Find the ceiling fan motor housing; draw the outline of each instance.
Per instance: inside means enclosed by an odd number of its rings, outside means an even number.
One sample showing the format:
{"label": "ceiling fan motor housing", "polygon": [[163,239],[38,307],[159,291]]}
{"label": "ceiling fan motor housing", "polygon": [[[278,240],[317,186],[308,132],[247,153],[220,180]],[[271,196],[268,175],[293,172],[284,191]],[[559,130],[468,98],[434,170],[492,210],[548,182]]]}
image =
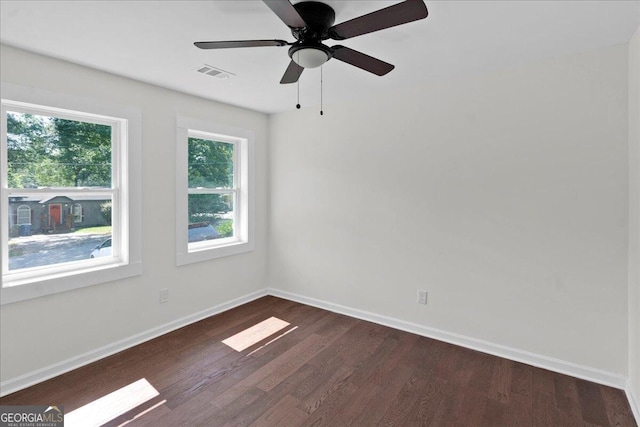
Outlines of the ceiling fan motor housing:
{"label": "ceiling fan motor housing", "polygon": [[288,52],[291,59],[304,68],[314,68],[319,66],[326,62],[333,56],[332,49],[322,43],[321,41],[329,38],[328,30],[333,24],[335,20],[335,12],[330,6],[320,2],[312,1],[305,1],[292,5],[307,24],[305,28],[292,28],[291,30],[293,35],[298,41],[292,45]]}
{"label": "ceiling fan motor housing", "polygon": [[[329,5],[315,1],[305,1],[294,4],[293,6],[306,23],[306,30],[303,34],[303,36],[313,38],[324,39],[328,38],[328,29],[335,23],[335,12]],[[293,35],[299,40],[301,38],[296,35],[301,33],[293,31]],[[316,33],[314,34],[305,34],[306,33]]]}

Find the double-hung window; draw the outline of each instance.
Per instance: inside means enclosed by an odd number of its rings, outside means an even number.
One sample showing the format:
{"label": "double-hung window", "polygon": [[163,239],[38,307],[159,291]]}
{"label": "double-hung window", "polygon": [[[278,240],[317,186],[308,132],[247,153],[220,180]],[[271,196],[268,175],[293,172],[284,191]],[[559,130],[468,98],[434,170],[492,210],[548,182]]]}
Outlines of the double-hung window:
{"label": "double-hung window", "polygon": [[216,125],[179,117],[177,137],[177,229],[176,233],[178,242],[177,259],[178,265],[245,252],[253,249],[251,220],[252,216],[250,163],[252,136],[251,132],[234,129],[226,129]]}
{"label": "double-hung window", "polygon": [[[2,304],[140,274],[139,238],[130,234],[132,222],[137,225],[137,202],[132,200],[132,190],[138,187],[134,176],[130,174],[130,162],[139,158],[133,145],[140,145],[131,127],[139,127],[139,117],[130,112],[123,113],[127,117],[109,115],[92,111],[86,106],[67,100],[60,103],[66,106],[88,108],[81,110],[61,108],[50,94],[37,96],[37,91],[30,91],[37,101],[52,102],[48,105],[22,101],[23,88],[3,84],[3,93],[14,94],[15,98],[2,99],[2,134],[0,146],[0,173],[1,186],[0,215],[2,274]],[[111,251],[96,256],[96,248],[110,238],[113,243]],[[117,112],[107,108],[108,113]]]}

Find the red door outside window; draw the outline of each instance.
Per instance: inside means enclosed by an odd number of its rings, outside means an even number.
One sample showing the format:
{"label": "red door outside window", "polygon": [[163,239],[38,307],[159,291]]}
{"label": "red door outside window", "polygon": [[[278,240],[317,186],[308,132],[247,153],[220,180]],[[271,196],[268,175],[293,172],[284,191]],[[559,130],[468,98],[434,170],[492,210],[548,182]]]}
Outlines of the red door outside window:
{"label": "red door outside window", "polygon": [[51,204],[49,206],[50,226],[53,227],[58,224],[61,224],[61,204]]}

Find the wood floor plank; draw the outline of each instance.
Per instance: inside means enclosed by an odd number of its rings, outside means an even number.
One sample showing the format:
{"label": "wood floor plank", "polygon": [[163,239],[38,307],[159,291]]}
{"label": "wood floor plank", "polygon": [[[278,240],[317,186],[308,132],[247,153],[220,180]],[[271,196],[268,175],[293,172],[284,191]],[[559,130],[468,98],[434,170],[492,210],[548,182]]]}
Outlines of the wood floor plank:
{"label": "wood floor plank", "polygon": [[349,377],[353,372],[353,368],[347,365],[343,365],[336,368],[330,375],[325,377],[311,393],[300,403],[299,408],[304,412],[308,414],[313,414],[332,394],[340,392],[338,391],[347,386]]}
{"label": "wood floor plank", "polygon": [[335,342],[342,338],[352,328],[335,327],[325,334],[312,334],[320,338],[308,346],[310,347],[302,347],[298,346],[272,362],[269,362],[264,369],[269,374],[260,380],[257,386],[265,391],[269,391],[285,378],[305,364],[316,358],[321,353],[332,346]]}
{"label": "wood floor plank", "polygon": [[183,375],[176,375],[173,382],[168,386],[161,390],[163,394],[167,399],[167,405],[173,408],[179,406],[193,395],[212,388],[213,387],[219,389],[232,386],[237,383],[237,376],[239,372],[252,372],[258,369],[263,365],[262,361],[246,357],[238,357],[238,354],[231,353],[229,355],[211,364],[204,362],[187,373]]}
{"label": "wood floor plank", "polygon": [[[373,396],[368,392],[377,390],[368,383],[372,377],[372,371],[369,367],[380,365],[397,346],[399,342],[396,334],[389,332],[384,340],[370,355],[362,354],[354,367],[353,371],[346,379],[342,387],[337,388],[323,401],[322,405],[309,416],[307,421],[308,425],[333,427],[353,418],[358,412],[353,412],[350,417],[345,414],[351,408],[359,409],[367,403]],[[330,362],[326,365],[328,369],[337,369]],[[341,363],[343,355],[338,355],[335,360]]]}
{"label": "wood floor plank", "polygon": [[507,422],[506,426],[512,426],[531,427],[533,424],[533,396],[526,396],[519,393],[513,393],[508,405]]}
{"label": "wood floor plank", "polygon": [[410,334],[402,335],[397,345],[386,359],[382,363],[372,367],[371,380],[372,384],[382,386],[386,385],[390,373],[400,365],[404,357],[407,353],[415,344],[418,340],[418,336]]}
{"label": "wood floor plank", "polygon": [[380,345],[367,354],[363,352],[360,360],[354,365],[355,369],[351,379],[358,388],[365,383],[371,382],[377,373],[376,367],[383,366],[385,362],[397,348],[400,342],[393,334],[389,334]]}
{"label": "wood floor plank", "polygon": [[384,395],[386,399],[375,399],[368,401],[366,405],[361,408],[360,412],[354,420],[352,425],[357,426],[362,426],[377,425],[384,415],[388,408],[393,402],[413,373],[412,369],[402,365],[388,371],[384,385],[377,388],[382,392],[377,396]]}
{"label": "wood floor plank", "polygon": [[559,374],[554,376],[556,402],[557,406],[561,413],[561,422],[565,425],[580,425],[584,423],[581,412],[577,386],[574,378],[564,375]]}
{"label": "wood floor plank", "polygon": [[489,398],[502,403],[508,403],[510,398],[512,378],[512,362],[505,359],[497,359],[494,368],[489,390]]}
{"label": "wood floor plank", "polygon": [[468,383],[469,387],[473,388],[482,393],[488,393],[492,383],[493,373],[496,366],[496,362],[495,357],[487,354],[479,354],[478,359],[471,377]]}
{"label": "wood floor plank", "polygon": [[500,401],[493,399],[488,399],[486,403],[485,410],[481,421],[480,426],[492,427],[499,426],[508,426],[509,422],[508,403],[504,403]]}
{"label": "wood floor plank", "polygon": [[512,380],[511,389],[512,393],[520,394],[526,396],[532,396],[533,384],[533,367],[519,362],[512,362]]}
{"label": "wood floor plank", "polygon": [[284,398],[288,394],[295,390],[299,383],[305,380],[308,376],[313,375],[313,369],[307,365],[305,365],[291,375],[270,391],[264,393],[264,398],[257,401],[248,406],[234,408],[234,412],[230,416],[230,420],[222,425],[233,426],[247,426],[254,422],[262,415]]}
{"label": "wood floor plank", "polygon": [[[336,425],[334,421],[334,414],[346,405],[350,404],[357,393],[363,391],[353,382],[353,376],[349,376],[336,386],[332,388],[330,393],[326,393],[322,398],[322,402],[306,419],[305,425],[311,425],[317,427],[323,426],[332,427]],[[301,404],[299,407],[301,411],[304,409]],[[343,419],[337,419],[341,422],[344,422]]]}
{"label": "wood floor plank", "polygon": [[362,414],[363,409],[379,399],[379,396],[387,394],[384,388],[371,383],[362,385],[349,401],[344,402],[342,406],[334,411],[327,419],[323,420],[325,425],[330,426],[336,426],[340,425],[345,427],[361,425],[358,417]]}
{"label": "wood floor plank", "polygon": [[[543,427],[556,426],[560,425],[560,413],[555,404],[555,396],[551,394],[536,390],[533,396],[532,419],[532,425],[535,427]],[[542,377],[546,378],[547,374],[542,375]]]}
{"label": "wood floor plank", "polygon": [[407,352],[402,363],[415,369],[417,373],[428,376],[432,375],[434,372],[443,355],[443,347],[433,340],[423,337],[419,337],[411,348]]}
{"label": "wood floor plank", "polygon": [[428,379],[425,388],[418,394],[418,399],[408,411],[406,419],[406,425],[426,426],[430,425],[441,402],[445,394],[445,381],[439,378],[433,376]]}
{"label": "wood floor plank", "polygon": [[215,403],[213,396],[208,393],[204,392],[193,396],[178,407],[170,408],[166,404],[150,411],[146,414],[133,420],[127,427],[150,427],[162,425],[183,426],[190,425],[203,425],[213,414],[217,413],[220,409]]}
{"label": "wood floor plank", "polygon": [[617,427],[626,425],[630,425],[633,421],[633,416],[629,402],[625,399],[619,399],[619,393],[620,391],[611,387],[600,385],[599,387],[606,409],[610,424]]}
{"label": "wood floor plank", "polygon": [[407,425],[406,420],[409,416],[409,411],[418,401],[422,392],[426,388],[429,378],[413,375],[406,383],[387,410],[384,414],[378,425],[383,426],[400,426]]}
{"label": "wood floor plank", "polygon": [[[1,398],[0,405],[59,404],[67,413],[144,379],[157,391],[150,399],[127,407],[105,422],[105,426],[208,426],[330,427],[390,425],[403,426],[511,426],[515,427],[552,426],[596,426],[637,427],[623,391],[607,387],[438,341],[275,297],[265,297],[185,327],[39,384]],[[291,324],[277,333],[258,333],[245,349],[236,351],[221,341],[272,317]]]}
{"label": "wood floor plank", "polygon": [[[219,397],[219,403],[223,405],[229,404],[236,394],[241,394],[254,387],[267,391],[271,389],[289,375],[297,370],[322,349],[325,344],[323,337],[313,334],[308,337],[298,345],[262,366],[243,379],[237,382],[229,389],[224,394]],[[277,380],[269,381],[266,386],[259,387],[266,379],[275,378]]]}
{"label": "wood floor plank", "polygon": [[247,425],[247,420],[239,418],[246,413],[245,409],[257,405],[267,397],[267,394],[262,390],[252,387],[241,394],[237,394],[233,391],[235,398],[224,403],[220,401],[220,396],[212,396],[216,406],[220,409],[210,414],[206,421],[206,425],[242,426]]}
{"label": "wood floor plank", "polygon": [[289,394],[287,394],[277,403],[266,411],[256,420],[250,424],[250,426],[261,427],[278,427],[283,425],[283,419],[287,417],[291,412],[297,410],[296,406],[300,403],[299,400],[293,397]]}
{"label": "wood floor plank", "polygon": [[540,393],[547,394],[552,398],[549,400],[555,402],[555,391],[554,374],[550,371],[543,369],[533,369],[532,374],[532,386],[534,391]]}
{"label": "wood floor plank", "polygon": [[456,408],[456,425],[459,426],[479,425],[484,416],[486,407],[488,400],[487,396],[471,388],[467,388],[464,392],[462,400],[458,402],[462,403]]}
{"label": "wood floor plank", "polygon": [[280,420],[278,424],[272,427],[298,427],[308,425],[306,422],[307,418],[307,414],[302,413],[300,410],[293,406],[288,412],[286,416]]}
{"label": "wood floor plank", "polygon": [[591,423],[606,427],[610,427],[609,419],[601,393],[599,385],[583,380],[577,378],[576,382],[579,400],[581,405],[582,418],[587,423]]}
{"label": "wood floor plank", "polygon": [[[476,371],[481,365],[482,358],[478,352],[468,349],[464,349],[458,353],[455,364],[452,371],[447,374],[448,378],[450,378],[450,382],[456,387],[462,389],[466,389],[469,385]],[[491,364],[494,365],[496,362],[492,360]]]}
{"label": "wood floor plank", "polygon": [[446,426],[452,426],[456,425],[457,411],[461,405],[464,397],[464,393],[461,389],[459,393],[454,390],[451,390],[443,395],[429,424],[428,425],[433,427]]}
{"label": "wood floor plank", "polygon": [[435,369],[435,375],[443,379],[450,381],[456,376],[457,372],[457,367],[465,361],[460,362],[461,355],[453,345],[449,345],[445,347],[443,355],[440,359]]}
{"label": "wood floor plank", "polygon": [[633,426],[635,422],[633,418],[633,415],[624,413],[611,412],[607,414],[609,415],[610,425],[614,427]]}

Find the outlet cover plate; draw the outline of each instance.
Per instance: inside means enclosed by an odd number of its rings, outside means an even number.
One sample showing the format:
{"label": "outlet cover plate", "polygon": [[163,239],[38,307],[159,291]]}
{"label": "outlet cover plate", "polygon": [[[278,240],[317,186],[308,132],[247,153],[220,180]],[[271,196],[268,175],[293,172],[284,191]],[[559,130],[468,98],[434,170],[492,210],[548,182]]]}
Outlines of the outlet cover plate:
{"label": "outlet cover plate", "polygon": [[425,290],[418,290],[418,297],[417,302],[421,304],[427,304],[427,291]]}
{"label": "outlet cover plate", "polygon": [[166,288],[162,289],[160,289],[159,296],[160,303],[164,303],[168,302],[168,297],[169,299],[168,291],[170,291]]}

